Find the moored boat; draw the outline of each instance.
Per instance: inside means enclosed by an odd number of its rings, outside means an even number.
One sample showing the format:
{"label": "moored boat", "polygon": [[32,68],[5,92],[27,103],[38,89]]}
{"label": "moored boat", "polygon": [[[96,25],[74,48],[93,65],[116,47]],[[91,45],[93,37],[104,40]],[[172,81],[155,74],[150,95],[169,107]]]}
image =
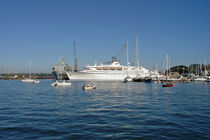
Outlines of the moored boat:
{"label": "moored boat", "polygon": [[96,89],[96,86],[95,86],[88,84],[84,84],[82,87],[83,90]]}
{"label": "moored boat", "polygon": [[124,83],[128,82],[132,82],[134,80],[132,79],[133,78],[127,77],[124,79]]}
{"label": "moored boat", "polygon": [[56,80],[55,82],[50,85],[53,86],[71,86],[71,83],[67,82],[64,81],[66,80]]}
{"label": "moored boat", "polygon": [[162,87],[171,87],[176,86],[172,83],[164,83],[163,82]]}
{"label": "moored boat", "polygon": [[204,82],[208,79],[204,77],[196,77],[193,81],[200,82],[198,81],[203,82]]}
{"label": "moored boat", "polygon": [[106,62],[105,64],[101,63],[100,65],[96,65],[90,66],[89,65],[84,67],[84,70],[76,72],[71,71],[67,71],[67,74],[70,80],[75,81],[92,81],[90,80],[97,81],[124,81],[124,79],[128,76],[133,79],[134,78],[138,75],[140,76],[138,77],[143,77],[150,76],[150,71],[147,69],[143,67],[139,66],[140,67],[132,66],[125,66],[120,64],[119,60],[115,60],[117,59],[114,57],[112,58],[112,62],[107,64]]}
{"label": "moored boat", "polygon": [[30,75],[29,73],[29,78],[24,78],[26,79],[21,80],[22,82],[31,83],[35,83],[36,84],[40,82],[39,80],[35,79],[31,79],[31,61],[29,61],[29,69]]}

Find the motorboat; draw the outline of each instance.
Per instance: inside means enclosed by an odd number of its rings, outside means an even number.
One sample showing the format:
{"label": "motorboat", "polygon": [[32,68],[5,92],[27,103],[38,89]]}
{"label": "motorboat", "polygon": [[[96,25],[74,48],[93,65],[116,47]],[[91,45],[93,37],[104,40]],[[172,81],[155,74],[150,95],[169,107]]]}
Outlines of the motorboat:
{"label": "motorboat", "polygon": [[67,82],[64,81],[66,80],[60,81],[61,80],[56,80],[56,82],[52,83],[51,86],[71,86],[71,83]]}
{"label": "motorboat", "polygon": [[132,79],[133,78],[127,77],[124,79],[124,83],[128,82],[132,82],[134,80]]}
{"label": "motorboat", "polygon": [[171,87],[176,86],[174,84],[170,83],[163,83],[162,87]]}
{"label": "motorboat", "polygon": [[41,83],[40,82],[40,80],[35,79],[33,82],[35,84]]}
{"label": "motorboat", "polygon": [[20,81],[30,83],[36,83],[34,84],[40,83],[40,81],[36,79],[27,78]]}
{"label": "motorboat", "polygon": [[96,86],[91,85],[87,84],[84,84],[82,87],[83,90],[96,89]]}
{"label": "motorboat", "polygon": [[203,80],[203,82],[207,80],[205,77],[197,77],[193,80],[196,81],[198,81],[196,82],[201,81],[202,82]]}

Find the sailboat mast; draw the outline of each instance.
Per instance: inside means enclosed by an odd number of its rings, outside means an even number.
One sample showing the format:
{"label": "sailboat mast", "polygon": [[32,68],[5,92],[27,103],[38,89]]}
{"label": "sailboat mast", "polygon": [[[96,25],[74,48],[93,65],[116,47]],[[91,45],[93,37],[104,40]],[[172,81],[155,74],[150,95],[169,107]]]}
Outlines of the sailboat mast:
{"label": "sailboat mast", "polygon": [[128,37],[126,42],[127,52],[127,78],[128,76],[128,62],[129,64],[128,59]]}
{"label": "sailboat mast", "polygon": [[206,61],[204,57],[204,77],[206,77],[207,72],[206,65]]}
{"label": "sailboat mast", "polygon": [[128,67],[128,62],[129,64],[128,59],[128,37],[126,42],[127,54],[127,65]]}
{"label": "sailboat mast", "polygon": [[74,71],[77,72],[78,70],[77,60],[76,53],[76,44],[74,40],[74,58],[75,62]]}
{"label": "sailboat mast", "polygon": [[59,78],[57,79],[61,80],[62,79],[61,74],[61,64],[62,60],[61,62],[61,57],[59,57],[60,64],[59,73]]}
{"label": "sailboat mast", "polygon": [[137,67],[139,67],[139,63],[138,52],[138,36],[136,34],[136,61]]}
{"label": "sailboat mast", "polygon": [[30,74],[29,72],[30,76],[29,74],[30,77],[28,78],[31,78],[31,60],[29,60],[29,70]]}
{"label": "sailboat mast", "polygon": [[168,62],[169,64],[168,60],[169,62],[168,57],[168,53],[166,56],[166,77],[168,80],[169,72],[169,65]]}

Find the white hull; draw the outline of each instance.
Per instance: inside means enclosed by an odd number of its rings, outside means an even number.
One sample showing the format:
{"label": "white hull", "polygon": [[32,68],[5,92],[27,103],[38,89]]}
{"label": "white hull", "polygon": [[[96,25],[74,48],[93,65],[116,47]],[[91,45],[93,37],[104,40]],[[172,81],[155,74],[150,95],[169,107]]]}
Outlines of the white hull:
{"label": "white hull", "polygon": [[84,84],[82,88],[83,88],[83,90],[97,89],[96,88],[96,86],[88,85],[90,84],[86,85]]}
{"label": "white hull", "polygon": [[22,82],[31,83],[39,83],[40,81],[39,80],[31,79],[25,79],[21,80]]}
{"label": "white hull", "polygon": [[71,83],[70,83],[63,81],[57,81],[53,83],[52,82],[51,86],[71,86]]}
{"label": "white hull", "polygon": [[193,80],[196,82],[204,82],[208,79],[202,77],[198,77]]}
{"label": "white hull", "polygon": [[136,78],[138,74],[139,77],[145,77],[150,75],[148,74],[144,74],[140,75],[136,72],[138,71],[130,71],[127,75],[127,72],[125,71],[107,71],[103,72],[105,71],[95,72],[97,71],[93,72],[86,72],[80,71],[82,72],[67,72],[67,74],[70,80],[75,81],[124,81],[125,78],[129,75],[130,78]]}
{"label": "white hull", "polygon": [[138,77],[138,78],[142,78],[147,77],[151,75],[151,71],[140,66],[129,66],[131,65],[126,66],[120,65],[119,61],[115,61],[117,60],[113,58],[112,63],[104,65],[103,64],[99,65],[89,66],[89,65],[84,67],[84,70],[77,72],[68,71],[66,72],[69,79],[73,81],[113,81],[125,81],[123,80],[127,77],[129,77],[132,79]]}
{"label": "white hull", "polygon": [[124,82],[132,82],[134,80],[132,78],[128,77],[127,76],[124,80]]}

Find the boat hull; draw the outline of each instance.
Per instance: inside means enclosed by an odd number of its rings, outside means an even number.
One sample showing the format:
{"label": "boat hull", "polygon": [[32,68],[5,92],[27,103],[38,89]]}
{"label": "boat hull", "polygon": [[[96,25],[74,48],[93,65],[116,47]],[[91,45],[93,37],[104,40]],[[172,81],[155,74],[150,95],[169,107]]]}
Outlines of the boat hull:
{"label": "boat hull", "polygon": [[35,83],[36,84],[40,82],[39,80],[35,79],[24,79],[20,81],[23,81],[21,82],[30,83]]}
{"label": "boat hull", "polygon": [[96,86],[83,86],[82,89],[85,90],[96,89]]}
{"label": "boat hull", "polygon": [[[122,71],[121,72],[117,71],[116,72],[114,71],[110,72],[106,71],[108,72],[91,72],[93,73],[89,72],[67,72],[67,74],[70,80],[75,81],[124,81],[124,80],[127,76],[128,74],[126,72]],[[130,72],[129,75],[129,77],[133,78],[137,76],[137,73],[135,72]]]}
{"label": "boat hull", "polygon": [[163,84],[162,87],[173,87],[174,85],[170,83],[166,83],[168,84]]}
{"label": "boat hull", "polygon": [[71,83],[63,82],[55,81],[57,82],[52,83],[51,86],[71,86]]}

